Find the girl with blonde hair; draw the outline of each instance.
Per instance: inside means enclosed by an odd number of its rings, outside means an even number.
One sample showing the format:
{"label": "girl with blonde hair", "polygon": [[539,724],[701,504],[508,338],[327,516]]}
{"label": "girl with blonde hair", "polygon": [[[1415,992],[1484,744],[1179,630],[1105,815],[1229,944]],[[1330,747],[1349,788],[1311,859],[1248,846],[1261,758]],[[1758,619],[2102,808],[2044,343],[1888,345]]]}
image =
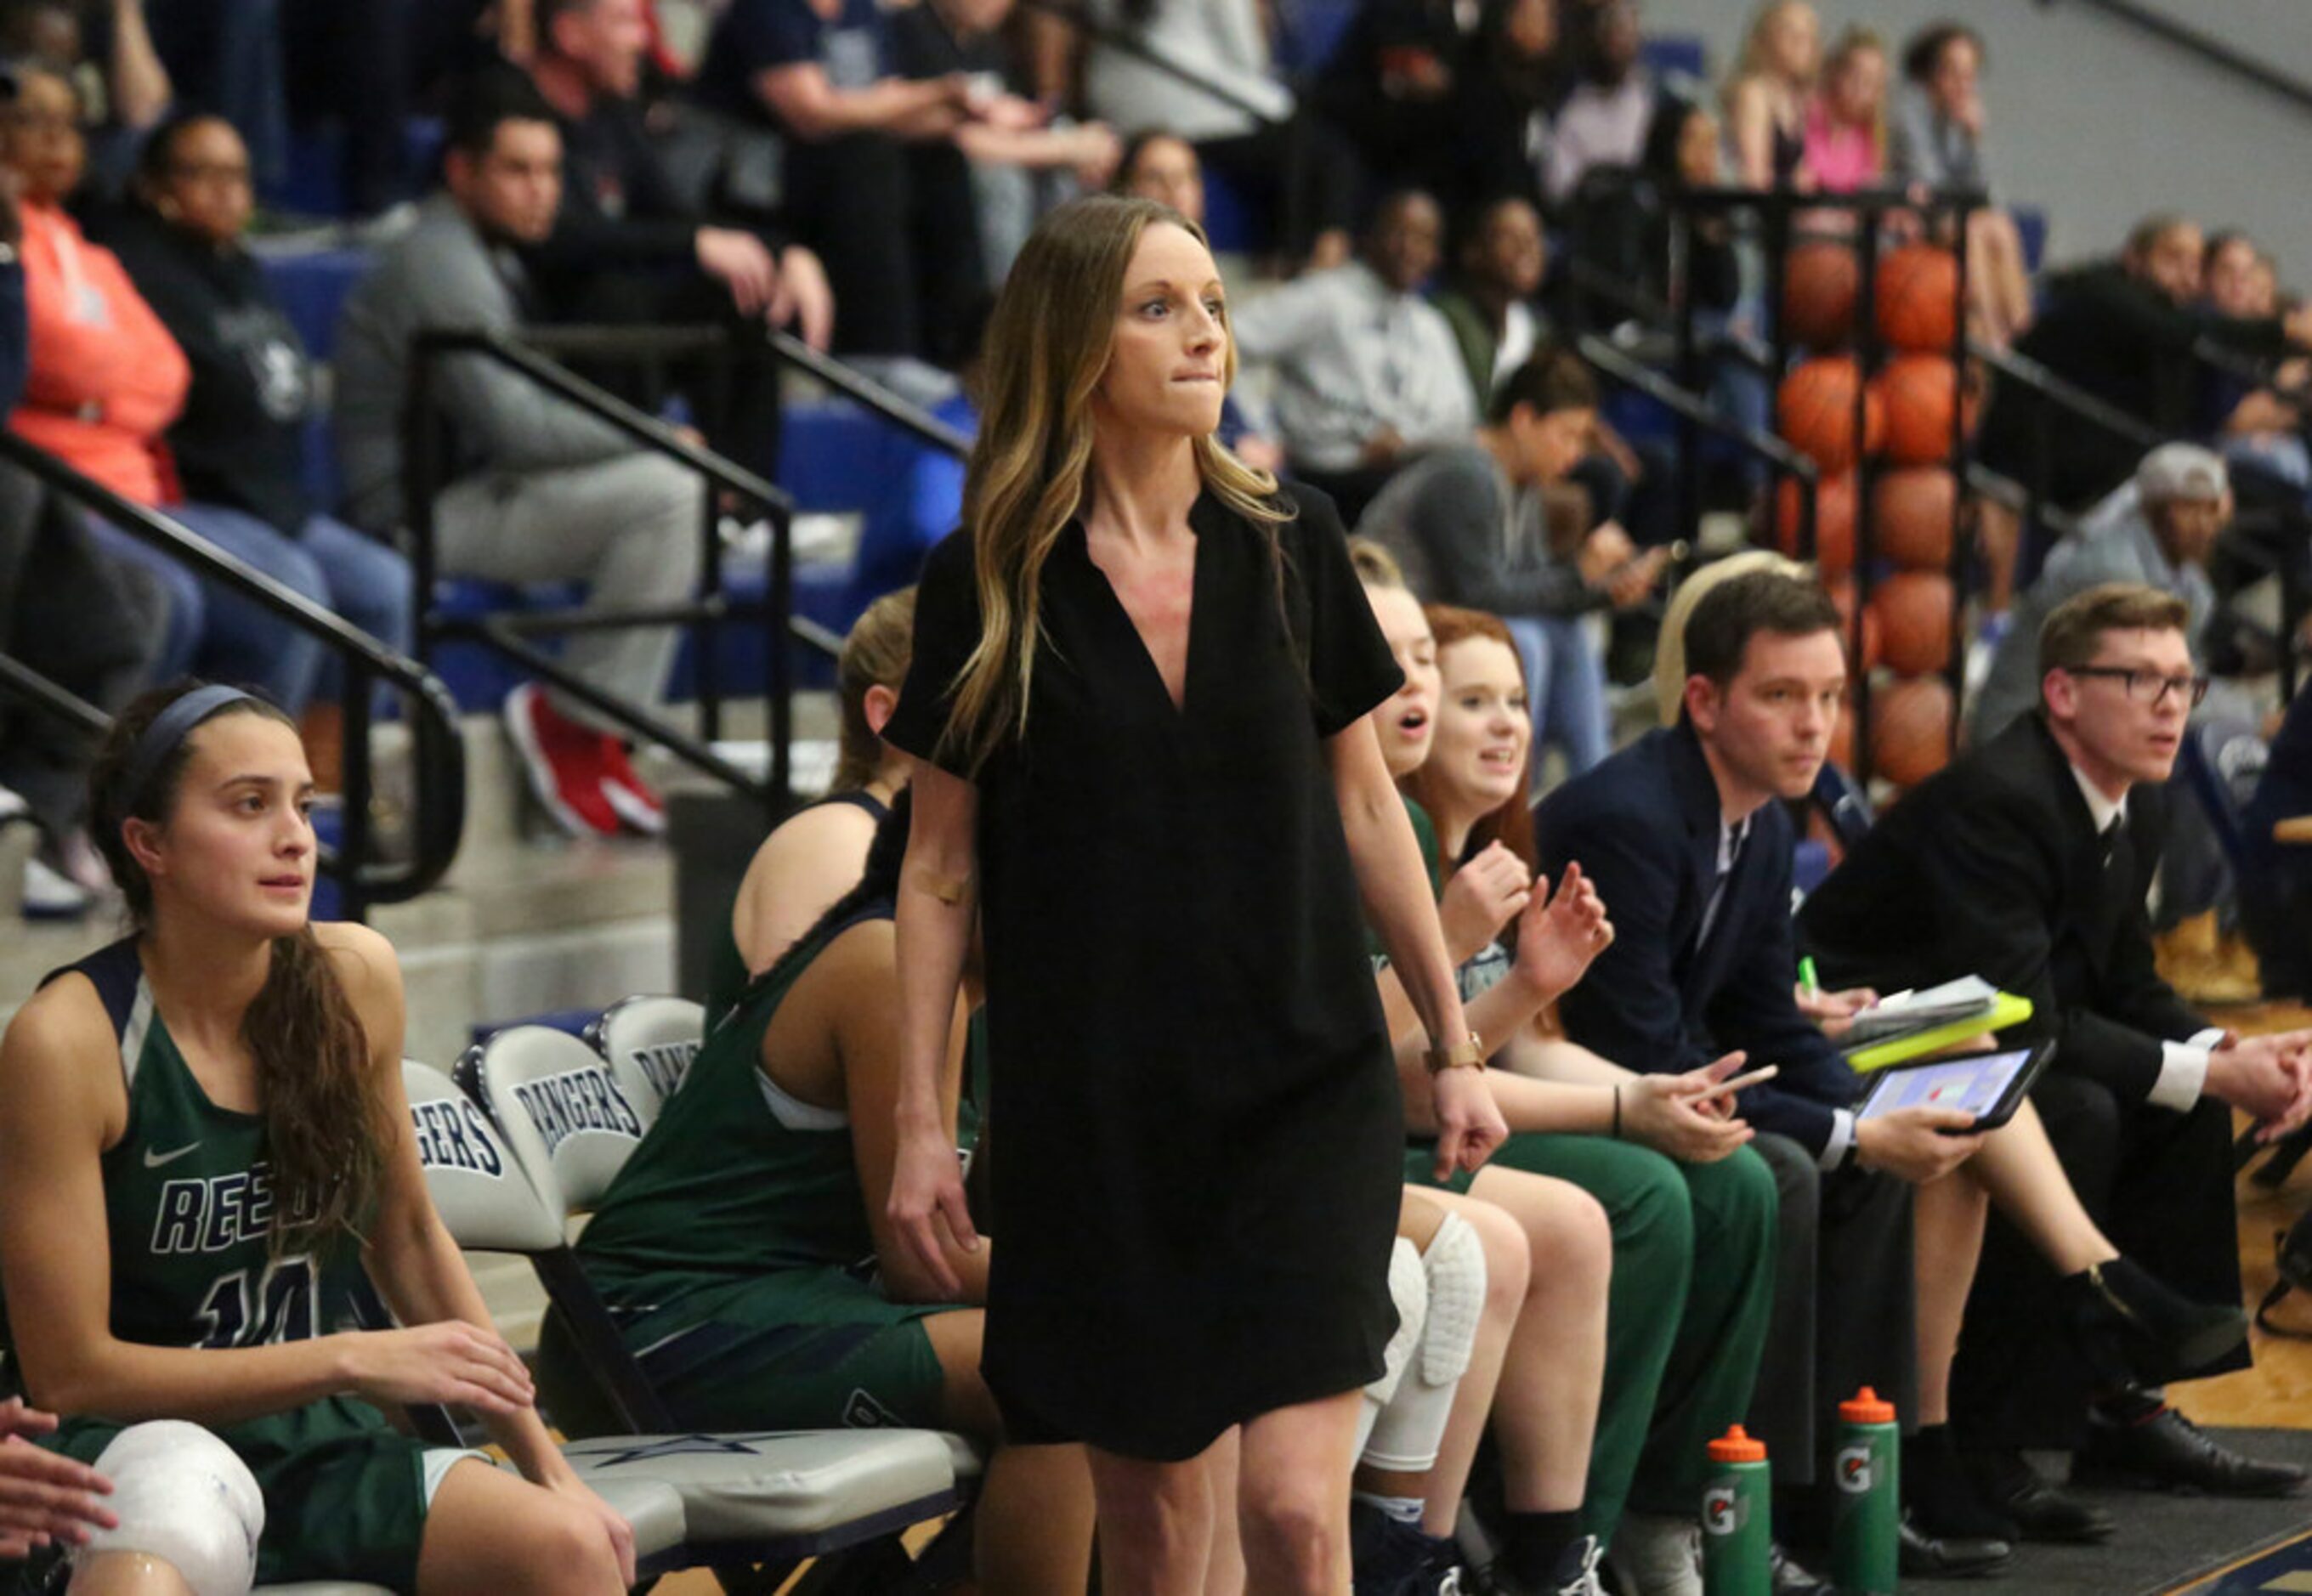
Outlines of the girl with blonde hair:
{"label": "girl with blonde hair", "polygon": [[1752,188],[1791,188],[1808,191],[1816,185],[1806,163],[1806,114],[1820,64],[1820,20],[1813,6],[1803,0],[1773,0],[1757,13],[1746,38],[1739,65],[1726,86],[1723,107],[1738,184]]}
{"label": "girl with blonde hair", "polygon": [[[995,1157],[983,1372],[1012,1441],[1089,1443],[1107,1592],[1201,1591],[1219,1511],[1239,1522],[1249,1588],[1327,1593],[1346,1587],[1349,1478],[1361,1406],[1395,1323],[1388,1281],[1398,1217],[1404,1103],[1362,944],[1369,916],[1411,993],[1431,1045],[1412,1085],[1437,1105],[1440,1170],[1478,1165],[1502,1135],[1468,1034],[1417,850],[1369,719],[1400,677],[1366,606],[1329,501],[1243,466],[1213,439],[1234,362],[1224,292],[1201,231],[1158,203],[1099,196],[1054,211],[1023,248],[990,324],[985,413],[970,464],[963,528],[932,552],[919,589],[913,666],[885,738],[922,760],[897,911],[903,1053],[889,1216],[937,1286],[952,1290],[977,1241],[940,1106],[939,1078],[974,925],[983,935]],[[1234,1502],[1215,1504],[1212,1482],[1230,1435],[1241,1463]]]}

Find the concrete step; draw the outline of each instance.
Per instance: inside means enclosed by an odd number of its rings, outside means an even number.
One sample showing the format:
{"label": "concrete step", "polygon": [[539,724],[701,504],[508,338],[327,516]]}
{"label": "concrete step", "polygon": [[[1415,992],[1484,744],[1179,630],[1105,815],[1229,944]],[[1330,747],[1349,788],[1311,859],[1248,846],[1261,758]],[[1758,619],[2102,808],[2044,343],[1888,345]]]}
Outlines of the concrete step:
{"label": "concrete step", "polygon": [[20,924],[25,866],[37,850],[41,837],[37,827],[31,824],[20,822],[0,825],[0,923],[12,925]]}

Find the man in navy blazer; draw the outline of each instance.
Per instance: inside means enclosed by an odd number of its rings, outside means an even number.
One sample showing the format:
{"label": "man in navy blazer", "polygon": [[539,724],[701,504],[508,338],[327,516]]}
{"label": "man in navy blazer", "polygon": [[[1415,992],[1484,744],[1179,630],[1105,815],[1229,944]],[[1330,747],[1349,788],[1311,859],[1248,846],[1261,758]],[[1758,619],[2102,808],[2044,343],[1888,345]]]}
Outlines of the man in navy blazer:
{"label": "man in navy blazer", "polygon": [[[1535,815],[1541,869],[1554,876],[1575,859],[1594,878],[1616,920],[1616,939],[1558,1007],[1572,1040],[1633,1068],[1676,1072],[1741,1048],[1752,1065],[1778,1065],[1778,1078],[1744,1092],[1739,1112],[1762,1131],[1756,1145],[1775,1167],[1784,1203],[1776,1313],[1753,1404],[1752,1428],[1767,1441],[1779,1484],[1807,1486],[1820,1473],[1829,1407],[1867,1383],[1893,1399],[1909,1424],[1918,1412],[1911,1190],[1905,1182],[1852,1170],[1859,1084],[1840,1051],[1797,1008],[1791,911],[1792,824],[1778,798],[1807,793],[1827,752],[1848,675],[1835,607],[1813,583],[1769,570],[1725,580],[1695,606],[1684,633],[1689,681],[1679,724],[1650,735],[1548,795]],[[1925,1180],[1953,1171],[1981,1144],[1961,1112],[1921,1108],[1891,1123],[1886,1167]],[[1995,1540],[1949,1540],[1914,1548],[1906,1565],[1981,1572],[2005,1560],[2010,1548]]]}

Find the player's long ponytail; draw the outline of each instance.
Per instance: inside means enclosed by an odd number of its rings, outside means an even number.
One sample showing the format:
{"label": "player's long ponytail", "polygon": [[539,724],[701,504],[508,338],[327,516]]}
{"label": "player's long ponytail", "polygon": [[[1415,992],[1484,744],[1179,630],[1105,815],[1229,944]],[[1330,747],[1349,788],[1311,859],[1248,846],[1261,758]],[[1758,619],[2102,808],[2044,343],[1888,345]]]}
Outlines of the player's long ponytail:
{"label": "player's long ponytail", "polygon": [[[381,1102],[365,1033],[332,963],[308,923],[293,934],[274,938],[267,979],[243,1015],[241,1034],[256,1065],[275,1199],[271,1247],[276,1256],[311,1248],[338,1232],[358,1238],[382,1175]],[[255,715],[293,728],[288,715],[253,695],[233,698],[197,719],[148,769],[137,769],[146,732],[169,707],[205,685],[181,682],[146,693],[127,705],[116,720],[91,770],[92,830],[138,931],[150,928],[153,911],[153,886],[123,839],[122,825],[130,817],[165,826],[191,754],[190,734],[197,726],[233,714]]]}
{"label": "player's long ponytail", "polygon": [[815,955],[827,935],[870,905],[895,900],[911,827],[912,789],[901,789],[876,830],[860,880],[833,904],[766,970],[753,977],[726,1014],[725,1018],[740,1012],[757,992],[784,981],[791,969]]}

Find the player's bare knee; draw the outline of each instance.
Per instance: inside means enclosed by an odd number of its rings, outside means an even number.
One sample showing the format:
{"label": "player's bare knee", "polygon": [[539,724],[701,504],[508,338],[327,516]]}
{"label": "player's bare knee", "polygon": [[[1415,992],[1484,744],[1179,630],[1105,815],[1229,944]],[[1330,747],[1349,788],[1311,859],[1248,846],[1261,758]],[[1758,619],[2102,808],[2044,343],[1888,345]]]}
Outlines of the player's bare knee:
{"label": "player's bare knee", "polygon": [[1151,1566],[1187,1566],[1202,1561],[1209,1546],[1213,1527],[1213,1505],[1205,1475],[1200,1469],[1183,1467],[1157,1470],[1133,1489],[1096,1491],[1098,1515],[1102,1538],[1131,1549],[1131,1561]]}
{"label": "player's bare knee", "polygon": [[1546,1223],[1531,1233],[1535,1273],[1562,1282],[1572,1276],[1602,1280],[1610,1273],[1612,1252],[1611,1224],[1601,1204],[1587,1191],[1562,1183],[1548,1208]]}
{"label": "player's bare knee", "polygon": [[67,1590],[74,1596],[198,1596],[175,1567],[164,1558],[145,1552],[111,1551],[76,1557]]}
{"label": "player's bare knee", "polygon": [[1511,1216],[1489,1203],[1472,1203],[1455,1210],[1471,1227],[1480,1242],[1486,1269],[1488,1311],[1495,1313],[1514,1313],[1529,1289],[1531,1272],[1531,1248],[1524,1229]]}
{"label": "player's bare knee", "polygon": [[547,1596],[547,1592],[609,1592],[625,1590],[615,1548],[604,1520],[581,1504],[558,1496],[549,1496],[529,1513],[523,1539],[525,1578],[519,1589],[526,1595]]}
{"label": "player's bare knee", "polygon": [[1293,1589],[1322,1590],[1336,1551],[1341,1525],[1341,1505],[1321,1482],[1301,1478],[1248,1482],[1241,1504],[1241,1523],[1248,1563],[1293,1580]]}

